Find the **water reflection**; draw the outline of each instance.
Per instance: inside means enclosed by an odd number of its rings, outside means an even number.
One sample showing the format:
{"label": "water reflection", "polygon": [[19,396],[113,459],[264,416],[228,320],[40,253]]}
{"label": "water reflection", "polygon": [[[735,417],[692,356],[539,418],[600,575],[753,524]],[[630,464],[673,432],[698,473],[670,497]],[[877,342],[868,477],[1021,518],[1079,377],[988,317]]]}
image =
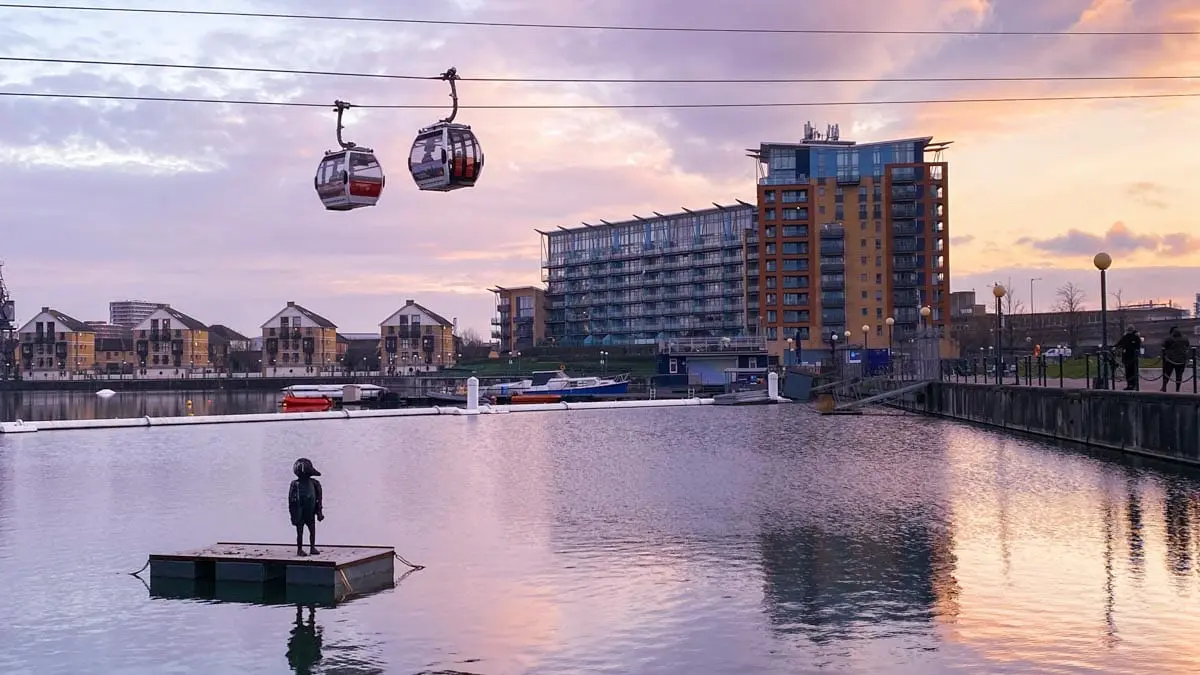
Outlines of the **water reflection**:
{"label": "water reflection", "polygon": [[1126,476],[1126,514],[1128,526],[1128,556],[1130,569],[1135,578],[1139,580],[1144,577],[1144,546],[1141,495],[1141,491],[1138,484],[1138,476],[1133,468],[1127,468],[1125,472]]}
{"label": "water reflection", "polygon": [[417,570],[409,569],[397,579],[378,580],[368,591],[338,598],[334,597],[331,589],[290,585],[279,583],[217,582],[210,579],[200,580],[152,577],[149,583],[139,576],[152,598],[167,601],[196,601],[211,606],[232,603],[260,606],[294,606],[295,613],[287,635],[285,659],[292,673],[307,675],[319,672],[335,672],[350,675],[375,675],[385,672],[385,664],[380,660],[378,644],[373,645],[361,634],[352,639],[335,640],[326,646],[325,627],[317,619],[323,611],[336,620],[348,605],[342,603],[358,601],[374,596],[387,589],[398,590],[403,582]]}
{"label": "water reflection", "polygon": [[288,663],[293,672],[299,675],[311,675],[322,658],[322,651],[323,630],[316,622],[316,609],[313,605],[308,606],[307,620],[304,616],[304,606],[297,603],[294,624],[289,633],[286,656]]}
{"label": "water reflection", "polygon": [[1191,546],[1190,525],[1191,491],[1183,480],[1176,477],[1172,477],[1167,479],[1164,512],[1166,532],[1167,559],[1170,571],[1181,579],[1191,572]]}
{"label": "water reflection", "polygon": [[102,397],[90,392],[33,391],[29,392],[0,392],[0,421],[13,421],[17,419],[28,421],[78,419],[102,419],[149,416],[153,417],[199,415],[216,415],[277,412],[280,394],[272,391],[144,392],[120,392],[110,397]]}
{"label": "water reflection", "polygon": [[934,617],[952,609],[953,604],[940,604],[942,600],[952,601],[957,594],[953,580],[953,562],[948,531],[935,523],[881,519],[875,523],[877,529],[870,533],[859,531],[850,536],[807,525],[764,533],[762,540],[765,607],[773,629],[784,635],[799,635],[818,645],[865,637],[880,639],[909,635],[931,636]]}
{"label": "water reflection", "polygon": [[[1037,672],[1193,673],[1200,671],[1200,575],[1194,574],[1197,540],[1190,528],[1197,505],[1197,481],[932,419],[817,417],[796,406],[423,418],[71,432],[0,437],[0,578],[7,580],[0,616],[0,672],[69,673],[123,669],[139,672],[448,672],[505,673],[612,672],[790,673],[821,668],[858,673]],[[390,544],[427,568],[399,589],[333,606],[289,596],[235,604],[185,588],[178,599],[148,599],[120,573],[141,566],[147,552],[186,549],[220,540],[273,541],[290,537],[284,495],[294,457],[304,455],[324,469],[329,542]]]}

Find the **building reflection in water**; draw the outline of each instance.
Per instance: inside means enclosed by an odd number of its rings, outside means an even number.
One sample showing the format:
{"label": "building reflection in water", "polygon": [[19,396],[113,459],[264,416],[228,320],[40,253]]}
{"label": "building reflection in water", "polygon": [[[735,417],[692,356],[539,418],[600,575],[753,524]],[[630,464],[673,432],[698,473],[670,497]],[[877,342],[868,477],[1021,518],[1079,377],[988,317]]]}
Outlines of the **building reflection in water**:
{"label": "building reflection in water", "polygon": [[0,421],[27,420],[105,419],[149,416],[154,417],[198,415],[217,415],[277,412],[281,394],[274,391],[206,391],[184,392],[120,392],[110,397],[99,397],[94,392],[35,391],[31,392],[0,392]]}
{"label": "building reflection in water", "polygon": [[954,563],[950,530],[944,524],[929,522],[927,514],[911,517],[893,516],[876,519],[868,532],[831,532],[812,524],[764,532],[761,543],[766,609],[773,630],[780,634],[801,636],[820,646],[844,640],[933,633],[935,617],[952,618],[956,611],[957,584],[953,575]]}

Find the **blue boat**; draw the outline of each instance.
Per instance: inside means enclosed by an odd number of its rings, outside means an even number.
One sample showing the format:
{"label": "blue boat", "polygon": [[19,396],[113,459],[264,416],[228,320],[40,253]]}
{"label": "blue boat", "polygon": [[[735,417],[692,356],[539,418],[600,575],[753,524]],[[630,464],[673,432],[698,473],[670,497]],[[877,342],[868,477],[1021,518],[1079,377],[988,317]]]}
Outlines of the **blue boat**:
{"label": "blue boat", "polygon": [[610,378],[603,378],[591,376],[581,377],[570,377],[562,370],[534,371],[531,378],[518,381],[488,386],[483,391],[491,395],[536,394],[549,394],[563,396],[587,396],[627,394],[629,387],[629,375],[621,375]]}

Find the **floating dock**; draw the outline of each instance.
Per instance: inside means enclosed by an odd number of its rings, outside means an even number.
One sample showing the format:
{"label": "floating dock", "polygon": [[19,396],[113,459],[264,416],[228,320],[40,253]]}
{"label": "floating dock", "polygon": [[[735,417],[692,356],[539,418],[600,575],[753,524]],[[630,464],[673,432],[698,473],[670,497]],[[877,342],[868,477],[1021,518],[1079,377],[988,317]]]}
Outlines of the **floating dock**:
{"label": "floating dock", "polygon": [[258,586],[265,597],[292,590],[313,600],[334,601],[391,587],[394,583],[394,547],[373,546],[319,545],[319,555],[297,556],[295,544],[219,542],[214,545],[197,550],[163,554],[150,554],[148,563],[153,593],[155,583],[168,595],[206,594],[204,589],[224,585],[242,588],[238,594],[247,595],[246,586]]}
{"label": "floating dock", "polygon": [[[714,405],[714,398],[699,398],[566,402],[514,405],[479,405],[477,401],[479,382],[473,377],[468,380],[467,403],[465,407],[398,408],[394,409],[340,410],[320,412],[275,413],[201,416],[151,417],[100,419],[0,422],[0,434],[24,433],[57,430],[118,428],[243,423],[304,421],[317,420],[449,415],[460,416],[475,416],[483,414],[494,414],[609,409],[654,408],[706,405]],[[765,399],[781,403],[790,400],[779,396],[778,374],[770,373],[768,377],[769,385]]]}

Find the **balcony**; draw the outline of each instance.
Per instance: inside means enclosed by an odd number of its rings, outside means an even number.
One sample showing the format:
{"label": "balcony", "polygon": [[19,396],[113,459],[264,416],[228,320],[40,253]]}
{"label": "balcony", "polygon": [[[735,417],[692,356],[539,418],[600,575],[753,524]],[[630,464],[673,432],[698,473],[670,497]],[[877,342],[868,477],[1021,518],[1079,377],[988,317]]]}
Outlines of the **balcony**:
{"label": "balcony", "polygon": [[918,260],[916,256],[893,256],[893,268],[896,270],[914,270],[918,268]]}
{"label": "balcony", "polygon": [[909,219],[916,218],[920,213],[919,206],[915,203],[893,203],[891,207],[891,217],[899,219]]}
{"label": "balcony", "polygon": [[893,183],[912,183],[917,181],[918,177],[918,170],[914,167],[893,167],[890,171],[891,179]]}
{"label": "balcony", "polygon": [[918,292],[914,290],[906,290],[902,291],[898,290],[892,293],[893,304],[898,307],[917,307],[920,303],[920,297]]}
{"label": "balcony", "polygon": [[913,288],[918,286],[918,278],[916,273],[912,272],[898,272],[893,274],[892,286],[899,288]]}
{"label": "balcony", "polygon": [[829,256],[819,258],[819,269],[822,274],[837,273],[845,272],[845,260],[844,256]]}
{"label": "balcony", "polygon": [[915,236],[920,234],[922,229],[915,220],[897,220],[893,222],[892,232],[894,236]]}
{"label": "balcony", "polygon": [[820,296],[820,303],[822,308],[836,308],[845,306],[845,294],[840,292],[835,292],[833,293],[822,293]]}
{"label": "balcony", "polygon": [[845,324],[846,320],[845,312],[842,310],[831,309],[821,311],[821,323],[826,326],[837,325],[839,326]]}
{"label": "balcony", "polygon": [[823,291],[834,291],[843,290],[845,287],[845,282],[844,277],[828,278],[823,277],[820,282],[820,289]]}
{"label": "balcony", "polygon": [[923,191],[921,186],[913,184],[906,184],[904,185],[893,185],[891,191],[891,197],[893,202],[904,201],[914,201],[920,199]]}
{"label": "balcony", "polygon": [[858,184],[861,180],[861,176],[859,170],[839,170],[837,174],[836,181],[839,185]]}
{"label": "balcony", "polygon": [[845,234],[845,229],[843,223],[828,223],[820,225],[820,237],[832,239],[837,238],[844,238]]}
{"label": "balcony", "polygon": [[892,243],[892,250],[897,253],[914,253],[920,250],[917,244],[917,240],[912,237],[896,237]]}

